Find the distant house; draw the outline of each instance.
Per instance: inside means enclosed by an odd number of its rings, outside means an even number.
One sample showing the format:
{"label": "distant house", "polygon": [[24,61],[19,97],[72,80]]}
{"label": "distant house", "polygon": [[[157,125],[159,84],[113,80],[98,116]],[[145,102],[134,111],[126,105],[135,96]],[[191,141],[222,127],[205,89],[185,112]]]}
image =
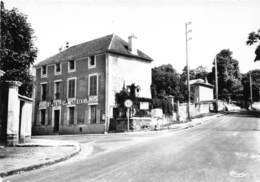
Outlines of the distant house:
{"label": "distant house", "polygon": [[0,70],[0,77],[2,77],[4,73],[4,71]]}
{"label": "distant house", "polygon": [[190,83],[192,91],[194,94],[194,102],[199,103],[197,102],[208,101],[212,101],[214,99],[213,92],[213,85],[207,82],[207,80],[205,81],[201,79],[196,79],[194,80],[190,80]]}
{"label": "distant house", "polygon": [[35,102],[33,128],[33,134],[71,133],[102,133],[108,129],[109,121],[113,116],[113,110],[116,106],[115,99],[115,93],[119,92],[124,85],[129,85],[133,83],[140,86],[139,96],[151,98],[150,90],[151,80],[151,66],[152,58],[136,48],[134,37],[130,35],[128,43],[115,34],[111,34],[100,38],[70,47],[63,51],[35,65],[36,72],[35,91]]}

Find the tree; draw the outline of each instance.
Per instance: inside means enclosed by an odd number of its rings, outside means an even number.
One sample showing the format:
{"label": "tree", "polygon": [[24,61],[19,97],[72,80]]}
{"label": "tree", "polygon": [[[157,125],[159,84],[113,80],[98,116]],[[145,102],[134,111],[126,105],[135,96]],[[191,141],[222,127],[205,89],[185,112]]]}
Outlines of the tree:
{"label": "tree", "polygon": [[258,61],[256,60],[260,61],[260,28],[257,32],[253,32],[249,33],[247,42],[245,43],[250,46],[255,44],[259,44],[258,45],[255,51],[256,56],[254,60],[254,61]]}
{"label": "tree", "polygon": [[[187,102],[188,95],[187,80],[187,66],[185,66],[181,75],[180,76],[180,91],[182,94],[182,98],[179,100],[182,102]],[[190,69],[189,72],[189,76],[190,80],[197,79],[207,79],[209,73],[208,73],[206,68],[202,66],[200,66],[194,69]],[[191,101],[195,100],[194,99],[194,94],[191,90],[190,97]]]}
{"label": "tree", "polygon": [[[232,57],[232,52],[228,49],[222,49],[217,55],[217,62],[218,76],[219,98],[222,99],[227,99],[231,98],[236,100],[240,97],[242,96],[243,86],[241,82],[242,78],[242,76],[239,69],[239,62]],[[215,65],[213,62],[212,74],[214,78],[213,80],[215,80]]]}
{"label": "tree", "polygon": [[242,83],[244,87],[244,91],[243,93],[245,102],[246,101],[250,100],[250,85],[249,76],[251,73],[252,83],[252,96],[253,101],[259,101],[260,95],[259,91],[260,85],[260,70],[258,69],[250,71],[245,74],[243,74]]}
{"label": "tree", "polygon": [[172,66],[173,65],[167,64],[169,65],[162,65],[158,67],[153,68],[152,71],[152,85],[151,87],[153,98],[162,98],[167,95],[172,95],[177,99],[179,99],[180,95],[181,95],[180,90],[179,84],[180,80],[180,76],[177,72]]}
{"label": "tree", "polygon": [[195,75],[195,79],[207,79],[209,73],[208,72],[206,67],[203,67],[202,65],[193,70]]}
{"label": "tree", "polygon": [[6,72],[1,79],[4,80],[12,80],[19,81],[23,83],[19,89],[19,93],[30,97],[32,92],[32,77],[30,73],[30,68],[34,62],[37,54],[37,50],[34,46],[33,41],[33,30],[27,20],[27,17],[16,9],[9,10],[5,9],[3,2],[1,0],[1,15],[0,13],[1,19],[1,36],[0,59],[1,57],[0,65],[0,69]]}

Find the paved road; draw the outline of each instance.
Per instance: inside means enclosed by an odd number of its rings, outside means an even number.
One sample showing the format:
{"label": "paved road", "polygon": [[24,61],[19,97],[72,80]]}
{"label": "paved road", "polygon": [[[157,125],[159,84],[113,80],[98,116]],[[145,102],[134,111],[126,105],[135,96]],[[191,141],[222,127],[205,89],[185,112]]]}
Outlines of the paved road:
{"label": "paved road", "polygon": [[16,181],[36,182],[69,181],[75,182],[80,181],[84,182],[89,181],[99,181],[103,182],[112,181],[125,182],[138,181],[142,182],[146,181],[193,182],[201,181],[210,182],[235,181],[255,182],[260,181],[260,116],[252,113],[234,113],[220,117],[201,125],[186,130],[170,132],[162,137],[156,137],[145,142],[130,146],[111,152],[100,153],[80,161],[69,162],[9,177],[7,180],[11,182]]}

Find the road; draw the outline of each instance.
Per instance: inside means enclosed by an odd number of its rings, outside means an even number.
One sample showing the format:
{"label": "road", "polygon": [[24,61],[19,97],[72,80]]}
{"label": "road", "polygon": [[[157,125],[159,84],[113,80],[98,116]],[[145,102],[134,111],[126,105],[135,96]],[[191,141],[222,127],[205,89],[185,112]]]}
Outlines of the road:
{"label": "road", "polygon": [[60,163],[60,164],[13,176],[6,178],[11,182],[17,181],[36,182],[66,182],[71,181],[76,182],[80,181],[85,182],[87,181],[92,182],[96,181],[105,182],[133,182],[158,181],[181,182],[200,182],[198,181],[213,182],[236,181],[255,182],[260,181],[260,115],[248,112],[242,112],[240,113],[233,113],[213,119],[201,125],[181,131],[170,131],[165,135],[153,137],[146,141],[132,145],[113,151],[100,153],[78,161]]}

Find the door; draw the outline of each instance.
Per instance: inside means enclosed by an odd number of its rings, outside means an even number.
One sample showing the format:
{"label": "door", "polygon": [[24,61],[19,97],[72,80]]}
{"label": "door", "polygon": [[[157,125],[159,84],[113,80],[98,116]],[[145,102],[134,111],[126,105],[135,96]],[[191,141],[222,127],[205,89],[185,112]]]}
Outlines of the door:
{"label": "door", "polygon": [[59,127],[60,115],[60,110],[54,110],[54,132],[58,132],[59,131]]}

